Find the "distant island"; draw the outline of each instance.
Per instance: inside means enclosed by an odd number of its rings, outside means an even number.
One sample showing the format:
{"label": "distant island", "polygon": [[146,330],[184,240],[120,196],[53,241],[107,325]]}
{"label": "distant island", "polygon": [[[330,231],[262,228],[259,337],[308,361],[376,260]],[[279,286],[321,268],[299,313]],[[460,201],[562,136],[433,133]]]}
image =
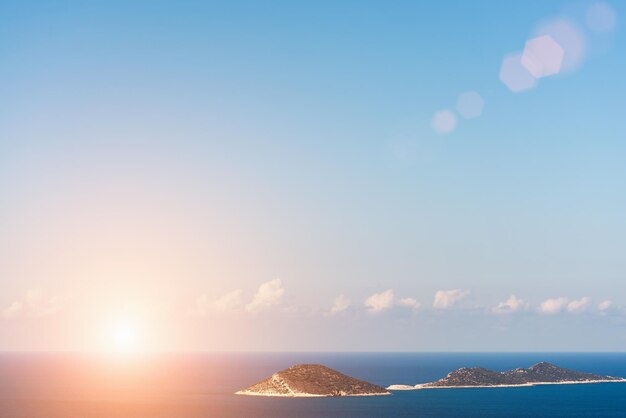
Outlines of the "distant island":
{"label": "distant island", "polygon": [[572,384],[593,383],[626,382],[625,378],[598,375],[590,373],[580,372],[567,369],[545,362],[541,362],[529,368],[520,368],[502,372],[498,372],[479,367],[471,368],[462,368],[450,373],[445,377],[437,381],[413,386],[409,385],[390,385],[387,390],[406,390],[444,388],[475,388],[528,386],[550,384]]}
{"label": "distant island", "polygon": [[293,366],[273,374],[268,378],[245,389],[235,392],[239,395],[292,397],[318,397],[341,396],[366,396],[389,395],[389,391],[384,388],[346,375],[325,366],[317,364],[302,364]]}

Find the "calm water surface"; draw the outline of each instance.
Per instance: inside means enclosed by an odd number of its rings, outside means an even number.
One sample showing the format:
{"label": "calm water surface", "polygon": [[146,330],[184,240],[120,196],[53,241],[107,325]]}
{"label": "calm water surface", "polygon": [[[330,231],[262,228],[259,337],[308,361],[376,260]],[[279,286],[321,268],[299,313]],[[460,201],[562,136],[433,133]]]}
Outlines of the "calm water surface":
{"label": "calm water surface", "polygon": [[516,388],[435,390],[396,392],[391,396],[342,398],[305,398],[297,399],[245,397],[233,395],[236,390],[245,387],[295,363],[322,363],[350,375],[384,386],[396,383],[412,384],[430,381],[443,377],[451,370],[466,366],[482,366],[500,370],[529,366],[540,361],[549,361],[563,367],[609,375],[626,376],[626,354],[548,354],[367,353],[182,354],[128,359],[40,353],[36,354],[0,354],[0,417],[58,418],[121,417],[163,418],[232,417],[242,418],[409,417],[425,418],[472,417],[490,418],[553,417],[626,417],[626,384],[560,385]]}

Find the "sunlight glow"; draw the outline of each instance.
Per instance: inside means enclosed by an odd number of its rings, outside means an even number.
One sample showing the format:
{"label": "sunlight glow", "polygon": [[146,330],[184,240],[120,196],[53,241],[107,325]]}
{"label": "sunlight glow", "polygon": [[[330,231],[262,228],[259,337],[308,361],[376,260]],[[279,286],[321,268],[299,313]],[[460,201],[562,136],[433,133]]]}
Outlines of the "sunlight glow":
{"label": "sunlight glow", "polygon": [[141,334],[137,322],[129,318],[119,318],[110,324],[108,335],[109,345],[111,351],[119,353],[135,353],[141,349]]}

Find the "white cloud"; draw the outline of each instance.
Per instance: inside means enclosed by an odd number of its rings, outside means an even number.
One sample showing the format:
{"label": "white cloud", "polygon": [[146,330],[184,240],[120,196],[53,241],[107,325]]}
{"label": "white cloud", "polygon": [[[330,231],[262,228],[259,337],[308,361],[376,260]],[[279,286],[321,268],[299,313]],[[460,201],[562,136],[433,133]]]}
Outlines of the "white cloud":
{"label": "white cloud", "polygon": [[522,299],[515,296],[516,295],[512,295],[505,301],[500,303],[496,306],[492,308],[492,312],[498,314],[505,314],[512,313],[528,309],[528,303]]}
{"label": "white cloud", "polygon": [[16,301],[2,311],[2,317],[6,319],[11,319],[16,317],[20,315],[22,312],[24,308],[22,302]]}
{"label": "white cloud", "polygon": [[570,302],[567,306],[567,308],[568,312],[573,313],[579,313],[584,311],[589,307],[591,303],[591,299],[588,297],[584,297],[579,300],[574,300]]}
{"label": "white cloud", "polygon": [[606,300],[598,304],[598,309],[603,312],[610,310],[613,306],[613,302],[609,300]]}
{"label": "white cloud", "polygon": [[337,296],[334,300],[333,305],[329,311],[328,310],[327,315],[332,316],[344,311],[351,305],[351,302],[349,298],[342,294],[342,295]]}
{"label": "white cloud", "polygon": [[545,314],[555,314],[561,312],[566,308],[568,303],[568,299],[564,297],[559,297],[557,298],[552,298],[548,299],[541,303],[539,308],[539,312]]}
{"label": "white cloud", "polygon": [[241,296],[242,292],[239,288],[223,295],[216,300],[212,300],[205,294],[200,295],[196,299],[194,308],[191,309],[190,314],[199,316],[203,316],[208,314],[212,311],[226,312],[235,311],[242,306]]}
{"label": "white cloud", "polygon": [[242,289],[237,289],[223,295],[215,301],[214,306],[216,310],[221,311],[234,311],[240,308],[242,304]]}
{"label": "white cloud", "polygon": [[400,299],[397,303],[397,305],[405,307],[414,309],[418,309],[421,305],[417,300],[413,298],[408,297],[406,298]]}
{"label": "white cloud", "polygon": [[259,287],[251,302],[244,307],[247,312],[256,312],[268,309],[279,304],[280,303],[285,292],[285,290],[280,279],[274,279],[259,286]]}
{"label": "white cloud", "polygon": [[392,289],[389,289],[381,293],[377,293],[373,294],[366,299],[365,304],[369,312],[375,313],[383,311],[390,308],[394,305],[394,293]]}
{"label": "white cloud", "polygon": [[279,304],[285,292],[280,279],[275,279],[260,285],[251,302],[244,306],[243,299],[243,291],[240,289],[236,289],[224,294],[216,299],[210,299],[205,293],[196,298],[195,305],[190,311],[190,315],[203,316],[213,312],[241,312],[243,307],[246,312],[253,313],[268,309]]}
{"label": "white cloud", "polygon": [[433,303],[433,307],[439,309],[446,309],[451,307],[465,298],[470,294],[470,291],[466,289],[453,289],[449,290],[440,290],[436,292]]}
{"label": "white cloud", "polygon": [[14,301],[6,308],[2,312],[2,317],[6,319],[16,318],[21,316],[34,317],[43,317],[51,315],[59,311],[60,307],[60,300],[55,296],[48,296],[42,289],[34,288],[27,291],[23,300]]}

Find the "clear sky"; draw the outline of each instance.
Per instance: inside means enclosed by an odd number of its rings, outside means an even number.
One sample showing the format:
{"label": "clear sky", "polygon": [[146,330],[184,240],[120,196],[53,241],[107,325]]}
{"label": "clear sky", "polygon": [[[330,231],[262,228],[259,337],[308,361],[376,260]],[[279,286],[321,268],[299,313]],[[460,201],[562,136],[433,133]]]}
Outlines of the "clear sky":
{"label": "clear sky", "polygon": [[[362,1],[263,2],[139,1],[1,1],[0,5],[0,350],[98,350],[104,347],[161,350],[509,350],[622,350],[626,343],[626,73],[625,4],[621,2],[513,1],[366,2]],[[558,73],[539,79],[535,88],[515,93],[501,80],[503,59],[543,33],[543,27],[562,28],[554,38],[565,53]],[[479,117],[464,120],[456,99],[464,92],[477,93],[485,105]]]}

